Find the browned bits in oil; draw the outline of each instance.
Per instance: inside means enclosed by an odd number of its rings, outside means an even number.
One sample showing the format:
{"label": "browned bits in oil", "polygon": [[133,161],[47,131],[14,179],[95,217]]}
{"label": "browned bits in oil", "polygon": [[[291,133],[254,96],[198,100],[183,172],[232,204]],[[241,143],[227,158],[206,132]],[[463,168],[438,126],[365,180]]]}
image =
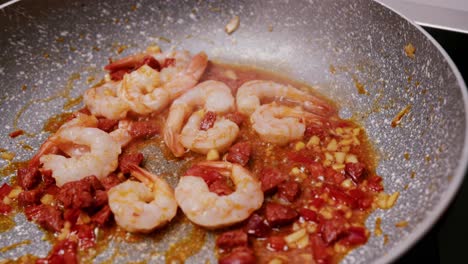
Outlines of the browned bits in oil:
{"label": "browned bits in oil", "polygon": [[404,159],[406,160],[410,160],[410,154],[407,152],[405,152],[404,155]]}
{"label": "browned bits in oil", "polygon": [[206,231],[200,227],[193,225],[192,229],[189,235],[183,238],[170,246],[165,255],[166,263],[183,263],[189,257],[195,254],[200,251],[203,246],[205,242]]}
{"label": "browned bits in oil", "polygon": [[64,38],[62,37],[58,37],[57,39],[56,37],[56,42],[61,43],[65,42],[64,41]]}
{"label": "browned bits in oil", "polygon": [[396,115],[392,121],[391,124],[392,127],[395,127],[399,125],[402,119],[411,109],[411,105],[408,105]]}
{"label": "browned bits in oil", "polygon": [[47,132],[54,133],[58,130],[58,128],[71,118],[71,116],[74,114],[70,113],[64,113],[56,115],[55,115],[49,118],[46,122],[43,127],[43,131]]}
{"label": "browned bits in oil", "polygon": [[43,56],[43,57],[47,59],[48,57],[49,59],[49,54],[48,53],[44,53]]}
{"label": "browned bits in oil", "polygon": [[6,151],[2,151],[1,153],[0,151],[0,158],[4,159],[2,160],[12,161],[14,158],[15,157],[15,153]]}
{"label": "browned bits in oil", "polygon": [[132,5],[131,8],[132,12],[133,11],[137,10],[137,6],[136,5]]}
{"label": "browned bits in oil", "polygon": [[389,241],[389,239],[387,234],[384,234],[384,242],[383,242],[385,246]]}
{"label": "browned bits in oil", "polygon": [[94,46],[91,48],[95,51],[100,51],[100,48],[96,46]]}
{"label": "browned bits in oil", "polygon": [[88,85],[89,84],[92,83],[95,79],[95,77],[93,76],[89,76],[86,81]]}
{"label": "browned bits in oil", "polygon": [[128,46],[126,45],[122,45],[118,46],[116,50],[117,54],[120,54],[128,48]]}
{"label": "browned bits in oil", "polygon": [[380,217],[377,217],[375,221],[375,225],[374,232],[376,236],[379,236],[383,234],[383,232],[381,228],[381,224],[382,220]]}
{"label": "browned bits in oil", "polygon": [[410,174],[411,179],[414,179],[416,175],[417,174],[413,171],[411,171],[411,176]]}
{"label": "browned bits in oil", "polygon": [[406,184],[404,187],[405,192],[407,189],[408,191],[409,185],[409,184]]}
{"label": "browned bits in oil", "polygon": [[29,151],[33,151],[35,149],[33,147],[27,144],[24,144],[23,143],[22,148]]}
{"label": "browned bits in oil", "polygon": [[26,254],[16,259],[8,259],[7,258],[6,263],[13,264],[19,264],[32,263],[36,263],[38,257],[30,254]]}
{"label": "browned bits in oil", "polygon": [[3,176],[7,176],[15,172],[17,169],[22,168],[27,166],[28,162],[26,161],[20,161],[18,162],[12,162],[6,165],[0,169],[0,177]]}
{"label": "browned bits in oil", "polygon": [[211,7],[210,6],[209,11],[218,13],[221,12],[221,8],[217,7]]}
{"label": "browned bits in oil", "polygon": [[369,95],[368,94],[368,93],[363,84],[359,82],[360,81],[356,78],[358,77],[353,76],[353,78],[354,84],[359,94]]}
{"label": "browned bits in oil", "polygon": [[78,49],[75,47],[71,46],[70,49],[70,51],[74,52],[75,51]]}
{"label": "browned bits in oil", "polygon": [[27,89],[27,85],[22,85],[21,90],[25,91]]}
{"label": "browned bits in oil", "polygon": [[159,36],[158,39],[162,41],[167,43],[171,43],[171,40],[168,38],[161,36]]}
{"label": "browned bits in oil", "polygon": [[336,67],[335,69],[334,65],[330,65],[329,68],[329,70],[331,74],[335,74],[336,72]]}
{"label": "browned bits in oil", "polygon": [[[5,215],[0,214],[0,233],[5,232],[9,230],[15,226],[15,222],[9,217]],[[3,252],[1,248],[0,251],[1,254]]]}
{"label": "browned bits in oil", "polygon": [[19,130],[16,130],[10,133],[9,136],[9,137],[14,138],[18,137],[19,136],[24,134],[25,132],[25,131],[21,129],[17,129]]}
{"label": "browned bits in oil", "polygon": [[22,241],[6,246],[2,248],[0,248],[0,253],[3,253],[16,248],[24,245],[28,245],[32,243],[31,242],[30,240],[25,240],[23,241]]}
{"label": "browned bits in oil", "polygon": [[425,161],[428,162],[432,161],[431,160],[431,159],[430,155],[426,155],[425,157]]}
{"label": "browned bits in oil", "polygon": [[80,104],[81,103],[83,98],[82,96],[78,96],[78,97],[69,99],[64,103],[63,108],[65,110],[69,110],[73,107]]}
{"label": "browned bits in oil", "polygon": [[411,43],[407,44],[404,48],[404,50],[406,54],[406,56],[412,59],[416,58],[415,57],[415,53],[416,49],[415,48],[412,44],[413,43]]}
{"label": "browned bits in oil", "polygon": [[403,228],[408,226],[408,222],[406,221],[401,221],[397,223],[396,222],[395,227],[399,228]]}

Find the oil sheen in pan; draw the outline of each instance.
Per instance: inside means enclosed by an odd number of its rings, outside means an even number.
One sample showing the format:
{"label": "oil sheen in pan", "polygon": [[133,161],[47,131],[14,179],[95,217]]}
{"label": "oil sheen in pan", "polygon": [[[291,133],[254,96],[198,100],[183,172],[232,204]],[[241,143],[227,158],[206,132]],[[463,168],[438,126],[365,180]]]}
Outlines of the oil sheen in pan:
{"label": "oil sheen in pan", "polygon": [[[78,1],[50,1],[46,7],[30,0],[24,0],[6,9],[0,15],[1,24],[5,25],[0,44],[0,76],[4,77],[0,89],[1,108],[5,109],[0,120],[0,147],[16,153],[15,162],[27,159],[32,154],[19,143],[37,148],[45,139],[45,133],[32,138],[22,136],[12,141],[7,135],[13,131],[15,115],[28,101],[49,97],[64,87],[71,73],[81,73],[81,78],[75,82],[70,98],[75,98],[87,88],[86,78],[101,76],[89,67],[105,61],[111,52],[133,53],[156,41],[165,49],[172,45],[195,51],[206,50],[211,58],[257,66],[285,73],[312,85],[345,107],[342,114],[359,117],[381,157],[377,172],[384,177],[386,191],[403,191],[398,205],[386,212],[378,211],[369,218],[367,225],[372,230],[378,216],[382,219],[381,229],[388,235],[388,243],[384,243],[383,236],[371,238],[367,245],[354,251],[344,259],[342,263],[373,262],[387,262],[398,256],[428,229],[452,198],[462,179],[468,152],[462,143],[466,138],[466,88],[453,64],[432,40],[413,25],[391,11],[374,2],[364,0],[347,3],[340,1],[308,1],[294,3],[261,1],[185,2],[159,2],[143,1],[135,5],[122,1],[99,1],[94,3]],[[44,256],[50,245],[41,241],[42,233],[19,214],[15,219],[17,226],[15,233],[3,233],[0,248],[29,239],[33,242],[0,254],[8,258],[22,255],[25,251]],[[47,118],[62,111],[66,98],[32,105],[21,117],[18,124],[27,132],[35,134],[40,132]],[[211,237],[207,236],[206,248],[186,262],[198,263],[213,258]],[[240,27],[229,37],[222,28],[235,14],[240,16]],[[391,120],[410,103],[411,111],[396,128],[391,128]],[[145,249],[145,242],[127,256],[115,260],[122,261],[138,258]],[[369,95],[359,95],[354,85],[353,76],[363,85]],[[414,59],[408,58],[403,49],[410,42],[416,49]],[[410,220],[405,228],[396,228],[395,224],[406,219]],[[347,70],[334,73],[329,72],[330,65]],[[113,252],[107,252],[95,261],[107,259]],[[7,166],[7,161],[2,160],[0,166]]]}

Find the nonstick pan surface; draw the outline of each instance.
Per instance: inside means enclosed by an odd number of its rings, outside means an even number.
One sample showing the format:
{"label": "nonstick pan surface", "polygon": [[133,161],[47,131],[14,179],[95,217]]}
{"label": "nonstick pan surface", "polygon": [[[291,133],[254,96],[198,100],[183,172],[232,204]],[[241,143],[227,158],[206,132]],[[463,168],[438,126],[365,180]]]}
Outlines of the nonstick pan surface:
{"label": "nonstick pan surface", "polygon": [[[117,58],[140,51],[155,42],[165,50],[173,46],[194,52],[205,51],[211,60],[249,65],[283,73],[312,85],[339,104],[341,117],[352,117],[364,126],[379,156],[378,174],[383,177],[386,192],[401,191],[397,204],[390,210],[376,210],[367,221],[367,227],[372,233],[377,216],[382,218],[382,229],[386,236],[371,236],[367,244],[353,251],[343,259],[342,263],[385,263],[394,260],[418,240],[435,222],[454,196],[463,178],[467,162],[467,97],[465,84],[450,58],[428,34],[396,13],[375,2],[363,1],[157,1],[143,0],[131,2],[123,0],[105,1],[56,0],[42,1],[24,0],[0,10],[0,147],[16,154],[15,161],[28,160],[33,154],[26,145],[36,150],[49,134],[42,131],[45,120],[58,113],[80,109],[72,101],[105,74],[102,68],[110,57]],[[119,263],[141,260],[153,263],[164,262],[169,245],[193,233],[193,225],[179,219],[152,238],[142,238],[137,244],[114,240],[107,250],[96,255],[95,263],[110,259]],[[26,254],[45,256],[52,246],[42,239],[44,233],[20,213],[15,216],[16,227],[1,234],[0,248],[26,240],[32,242],[0,253],[0,259],[11,259]],[[187,263],[215,263],[214,234],[208,232],[199,240],[203,247],[194,255],[187,259]],[[157,157],[147,162],[148,169],[170,175],[180,164],[158,160],[161,153],[155,148],[148,148],[145,154]],[[235,15],[240,17],[240,28],[230,36],[224,32],[224,26]],[[411,110],[403,118],[399,126],[393,128],[390,121],[403,109],[409,106]],[[416,48],[415,58],[408,58],[403,48],[410,43]],[[14,140],[7,135],[17,129],[28,132]],[[14,174],[3,171],[0,183],[8,182]],[[360,94],[355,87],[361,83],[368,93]],[[394,227],[400,221],[409,221],[405,228]],[[10,161],[0,159],[0,167],[7,168]],[[171,185],[176,183],[177,177],[170,177]]]}

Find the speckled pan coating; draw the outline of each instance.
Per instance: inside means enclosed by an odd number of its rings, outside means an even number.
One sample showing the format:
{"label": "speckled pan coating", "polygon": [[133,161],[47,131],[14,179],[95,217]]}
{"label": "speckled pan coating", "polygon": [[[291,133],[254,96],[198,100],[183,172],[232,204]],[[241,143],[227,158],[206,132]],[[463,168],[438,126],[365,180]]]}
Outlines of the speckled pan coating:
{"label": "speckled pan coating", "polygon": [[[157,1],[142,0],[131,3],[125,0],[103,1],[85,1],[57,0],[43,1],[25,0],[0,11],[0,147],[16,153],[16,160],[27,160],[33,153],[22,148],[26,143],[37,149],[48,135],[40,132],[44,123],[50,116],[61,112],[66,99],[60,98],[46,102],[40,99],[52,96],[63,90],[72,74],[79,73],[81,77],[72,82],[71,98],[78,97],[89,85],[89,77],[101,78],[104,73],[101,69],[109,57],[121,57],[141,50],[150,44],[156,43],[166,49],[175,46],[196,52],[204,50],[214,60],[253,65],[287,74],[315,86],[319,91],[340,103],[343,117],[353,116],[363,124],[380,157],[378,172],[383,178],[387,192],[401,191],[401,195],[395,207],[386,211],[378,210],[367,220],[367,226],[372,232],[376,217],[383,218],[382,229],[389,239],[385,245],[383,236],[372,236],[367,244],[355,250],[344,259],[343,263],[389,262],[397,257],[426,231],[444,210],[461,183],[467,162],[467,150],[465,146],[467,131],[466,109],[467,101],[466,88],[458,72],[445,53],[427,34],[395,13],[374,2],[366,1]],[[179,222],[171,225],[159,235],[159,243],[149,240],[137,244],[113,243],[113,247],[97,257],[95,263],[107,259],[117,250],[129,253],[115,258],[115,262],[143,259],[155,263],[163,261],[165,249],[189,231],[190,225]],[[50,248],[49,243],[41,241],[42,232],[18,214],[16,228],[6,233],[1,233],[0,248],[30,238],[31,244],[0,253],[0,259],[17,257],[28,252],[44,257]],[[153,154],[146,164],[152,169],[169,173],[179,165],[168,162],[158,162],[160,155],[156,148],[147,148],[147,154]],[[212,234],[208,234],[205,245],[198,254],[188,259],[187,263],[203,263],[208,259],[215,263]],[[15,116],[30,100],[35,100],[19,118],[19,127],[35,135],[10,139],[7,134],[12,132]],[[240,28],[230,36],[224,32],[224,26],[235,14],[240,16]],[[413,107],[396,129],[389,125],[394,116],[409,104]],[[409,59],[402,48],[411,42],[416,49],[415,59]],[[369,95],[358,94],[354,82],[363,84]],[[407,228],[395,228],[395,222],[408,221]],[[128,46],[119,56],[116,52],[123,45]],[[6,161],[0,159],[0,166],[7,165]],[[404,152],[409,154],[409,160],[404,158]],[[409,176],[415,171],[414,180]]]}

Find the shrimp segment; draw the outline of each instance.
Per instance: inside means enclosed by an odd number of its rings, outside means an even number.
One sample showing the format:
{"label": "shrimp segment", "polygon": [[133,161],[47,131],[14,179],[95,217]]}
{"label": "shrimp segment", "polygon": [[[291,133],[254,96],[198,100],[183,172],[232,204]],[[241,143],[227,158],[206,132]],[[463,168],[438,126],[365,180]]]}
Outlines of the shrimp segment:
{"label": "shrimp segment", "polygon": [[284,145],[291,141],[303,139],[302,138],[304,134],[306,125],[305,126],[304,119],[318,124],[322,124],[321,117],[315,115],[302,110],[280,105],[273,103],[259,106],[259,108],[250,117],[253,128],[259,135],[265,141],[279,145]]}
{"label": "shrimp segment", "polygon": [[130,232],[148,233],[159,227],[164,225],[173,219],[177,212],[177,205],[172,188],[161,178],[135,165],[130,165],[131,174],[141,182],[129,180],[111,188],[108,192],[110,210],[114,213],[115,220],[119,226]]}
{"label": "shrimp segment", "polygon": [[143,65],[135,71],[128,74],[124,75],[121,85],[117,92],[118,96],[130,106],[131,110],[139,114],[148,114],[152,112],[158,112],[162,110],[174,99],[184,92],[194,87],[203,73],[207,65],[207,56],[203,53],[199,53],[193,57],[189,63],[185,65],[183,60],[176,61],[176,65],[181,65],[185,68],[177,67],[170,67],[162,69],[160,73],[147,65]]}
{"label": "shrimp segment", "polygon": [[[96,117],[88,115],[79,112],[73,113],[74,118],[70,120],[65,123],[59,128],[55,134],[50,137],[43,143],[38,151],[31,159],[29,163],[31,167],[38,167],[40,164],[40,159],[43,155],[50,154],[54,154],[58,152],[59,148],[55,143],[55,135],[67,128],[74,127],[97,127],[98,121]],[[72,156],[74,151],[80,152],[84,149],[78,148],[72,144],[65,144],[60,146],[60,150],[61,150],[68,155]]]}
{"label": "shrimp segment", "polygon": [[323,116],[329,116],[334,113],[334,109],[325,101],[315,96],[288,85],[279,84],[271,81],[254,80],[245,83],[238,89],[236,98],[238,111],[247,115],[251,114],[261,105],[262,101],[269,99],[269,100],[273,99],[290,101],[303,107],[308,111]]}
{"label": "shrimp segment", "polygon": [[[212,149],[222,150],[226,148],[226,144],[232,143],[237,135],[238,131],[237,125],[231,121],[223,119],[216,121],[214,126],[210,132],[206,131],[202,132],[195,126],[201,122],[200,117],[195,114],[189,119],[188,128],[183,130],[183,142],[181,142],[181,137],[180,133],[184,124],[185,119],[193,112],[196,107],[203,107],[204,110],[222,114],[233,110],[235,106],[234,99],[228,86],[221,82],[215,81],[205,81],[187,92],[173,102],[164,129],[164,140],[166,144],[175,156],[180,157],[186,152],[184,146],[194,151],[205,153],[208,146]],[[220,141],[202,142],[208,135],[217,138],[227,137]],[[232,127],[236,126],[237,130]]]}
{"label": "shrimp segment", "polygon": [[260,182],[246,169],[239,165],[226,162],[203,162],[198,165],[213,167],[217,169],[225,176],[230,177],[235,185],[236,191],[226,196],[221,196],[209,191],[208,185],[202,178],[193,176],[185,176],[181,178],[175,190],[175,197],[179,206],[188,218],[196,224],[208,228],[219,228],[229,226],[247,219],[254,211],[261,207],[264,198]]}
{"label": "shrimp segment", "polygon": [[117,90],[120,85],[120,82],[115,82],[111,81],[99,86],[88,89],[84,94],[84,102],[87,107],[92,114],[96,116],[100,116],[104,117],[108,119],[118,120],[124,118],[127,114],[130,109],[129,105],[123,100],[117,96]]}
{"label": "shrimp segment", "polygon": [[199,153],[206,154],[212,149],[216,149],[221,152],[223,152],[229,148],[236,138],[239,132],[239,128],[236,123],[235,123],[230,120],[222,118],[214,123],[213,127],[208,129],[205,131],[199,129],[199,128],[204,116],[204,111],[199,111],[192,114],[180,134],[180,143],[186,148]]}
{"label": "shrimp segment", "polygon": [[74,145],[83,145],[89,149],[89,152],[84,153],[80,151],[78,156],[72,156],[78,152],[71,152],[72,157],[68,158],[64,156],[53,154],[47,154],[40,157],[40,163],[43,163],[43,168],[52,170],[52,175],[55,179],[56,183],[59,187],[68,182],[79,180],[90,175],[94,175],[100,179],[105,177],[117,168],[118,162],[118,156],[121,152],[121,148],[112,138],[109,134],[97,128],[81,127],[69,127],[57,132],[51,139],[52,144],[59,147],[64,144],[67,146]]}

